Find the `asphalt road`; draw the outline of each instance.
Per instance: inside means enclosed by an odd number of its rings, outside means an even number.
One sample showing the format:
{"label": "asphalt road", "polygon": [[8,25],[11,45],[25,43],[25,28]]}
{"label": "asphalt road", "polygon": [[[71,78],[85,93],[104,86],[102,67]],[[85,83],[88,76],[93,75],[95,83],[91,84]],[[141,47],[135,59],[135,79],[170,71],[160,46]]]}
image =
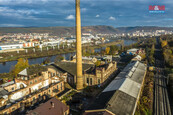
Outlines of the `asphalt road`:
{"label": "asphalt road", "polygon": [[154,103],[153,108],[154,106],[153,110],[155,111],[153,111],[154,115],[171,115],[171,111],[170,107],[168,94],[167,87],[167,78],[164,74],[164,62],[162,52],[160,49],[161,49],[158,43],[156,44],[155,57],[155,62],[156,72],[154,78]]}

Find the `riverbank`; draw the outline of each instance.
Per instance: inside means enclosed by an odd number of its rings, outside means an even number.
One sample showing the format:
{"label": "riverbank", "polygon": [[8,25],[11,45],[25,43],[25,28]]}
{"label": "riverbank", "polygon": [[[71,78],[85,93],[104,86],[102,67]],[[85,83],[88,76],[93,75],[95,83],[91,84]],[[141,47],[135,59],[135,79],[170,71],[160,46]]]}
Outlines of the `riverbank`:
{"label": "riverbank", "polygon": [[35,52],[31,49],[27,49],[27,54],[26,51],[22,51],[18,53],[16,52],[11,52],[0,54],[2,58],[0,59],[0,63],[12,61],[15,61],[19,59],[20,58],[26,58],[31,59],[45,57],[57,55],[62,54],[75,52],[76,51],[75,48],[72,48],[68,49],[49,49],[47,52],[46,50],[40,51],[35,51]]}
{"label": "riverbank", "polygon": [[[3,57],[1,58],[0,59],[0,63],[12,61],[15,61],[19,59],[20,58],[26,58],[30,59],[44,57],[57,55],[62,54],[76,52],[76,49],[74,47],[72,48],[63,47],[59,48],[57,46],[55,47],[50,47],[41,49],[39,48],[34,48],[26,49],[21,51],[9,52],[0,53],[0,57]],[[84,46],[81,48],[85,49],[87,47],[94,49],[99,48],[105,47],[107,46],[120,44],[124,41],[122,40],[118,40],[120,41],[114,41],[109,43],[99,44],[101,45],[89,46]]]}

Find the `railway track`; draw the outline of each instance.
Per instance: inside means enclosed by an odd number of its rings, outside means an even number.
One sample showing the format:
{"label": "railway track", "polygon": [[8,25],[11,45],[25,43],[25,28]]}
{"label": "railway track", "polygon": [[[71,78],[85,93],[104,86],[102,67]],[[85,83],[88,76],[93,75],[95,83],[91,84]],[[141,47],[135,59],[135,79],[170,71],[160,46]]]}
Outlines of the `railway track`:
{"label": "railway track", "polygon": [[164,75],[163,70],[162,68],[158,68],[155,75],[154,80],[154,115],[171,115],[171,113],[169,101],[167,89],[166,78]]}
{"label": "railway track", "polygon": [[167,88],[167,78],[164,74],[164,61],[163,61],[164,59],[161,48],[158,37],[157,40],[155,48],[155,62],[156,72],[154,78],[154,96],[153,111],[153,115],[171,115],[171,111],[170,106],[168,93]]}

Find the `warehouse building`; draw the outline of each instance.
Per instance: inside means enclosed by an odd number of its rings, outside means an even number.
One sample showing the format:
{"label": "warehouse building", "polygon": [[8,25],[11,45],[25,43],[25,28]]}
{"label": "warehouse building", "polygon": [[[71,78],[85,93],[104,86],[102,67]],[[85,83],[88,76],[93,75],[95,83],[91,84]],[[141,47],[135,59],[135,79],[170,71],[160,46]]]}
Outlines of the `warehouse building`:
{"label": "warehouse building", "polygon": [[145,64],[138,62],[140,61],[136,61],[128,64],[123,70],[102,92],[96,99],[94,103],[85,111],[84,115],[134,115],[139,98],[141,90],[146,73],[147,69]]}

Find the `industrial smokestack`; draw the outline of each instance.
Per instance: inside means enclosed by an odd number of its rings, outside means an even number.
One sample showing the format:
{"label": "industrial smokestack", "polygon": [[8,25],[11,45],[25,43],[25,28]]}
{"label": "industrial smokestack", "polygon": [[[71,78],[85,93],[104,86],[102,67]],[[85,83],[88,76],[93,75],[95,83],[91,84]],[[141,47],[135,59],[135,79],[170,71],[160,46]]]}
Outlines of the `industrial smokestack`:
{"label": "industrial smokestack", "polygon": [[80,0],[76,0],[76,53],[77,59],[76,57],[77,69],[77,79],[76,84],[77,82],[76,87],[76,89],[79,90],[83,89],[83,83],[82,68],[82,54],[81,50],[82,52],[81,41],[81,23],[80,8]]}

